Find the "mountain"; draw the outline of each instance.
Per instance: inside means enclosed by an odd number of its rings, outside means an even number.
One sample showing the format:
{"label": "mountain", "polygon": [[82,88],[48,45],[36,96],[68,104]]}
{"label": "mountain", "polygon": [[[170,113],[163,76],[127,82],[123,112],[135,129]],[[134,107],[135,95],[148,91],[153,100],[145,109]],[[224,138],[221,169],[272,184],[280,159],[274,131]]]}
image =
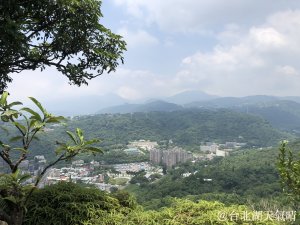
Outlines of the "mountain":
{"label": "mountain", "polygon": [[199,91],[187,91],[174,95],[164,99],[166,100],[164,101],[181,105],[186,104],[191,102],[200,101],[204,101],[213,99],[218,98],[218,96],[206,94],[205,92]]}
{"label": "mountain", "polygon": [[270,122],[273,126],[280,129],[297,133],[300,133],[300,104],[296,102],[287,100],[275,100],[277,101],[272,101],[259,104],[250,104],[246,106],[240,106],[232,107],[232,109],[240,112],[244,112],[248,114],[258,115]]}
{"label": "mountain", "polygon": [[[174,111],[192,108],[213,109],[229,109],[238,112],[259,116],[271,123],[272,126],[285,131],[296,133],[300,133],[300,97],[281,97],[262,95],[239,97],[219,97],[208,95],[202,92],[193,92],[185,92],[169,97],[168,99],[174,102],[183,102],[189,100],[198,98],[198,101],[191,102],[187,104],[177,105],[177,104],[159,100],[149,100],[143,104],[125,104],[106,108],[99,111],[96,113],[124,113],[163,111],[169,112]],[[201,96],[206,100],[201,101],[199,100]]]}
{"label": "mountain", "polygon": [[288,100],[293,101],[299,103],[300,103],[300,97],[298,96],[288,96],[284,97],[278,97],[283,100]]}
{"label": "mountain", "polygon": [[228,141],[246,142],[251,146],[269,146],[278,143],[278,141],[286,137],[286,135],[275,129],[265,120],[257,116],[223,109],[217,110],[193,109],[183,109],[170,112],[149,112],[145,113],[141,112],[124,114],[99,114],[92,116],[80,117],[71,121],[69,130],[73,130],[76,127],[81,127],[85,132],[87,136],[91,135],[101,139],[105,142],[120,143],[126,143],[133,140],[146,139],[160,141],[172,139],[175,144],[184,146],[197,145],[204,141],[216,141],[220,143]]}
{"label": "mountain", "polygon": [[265,96],[250,96],[238,98],[234,97],[227,97],[219,98],[208,101],[202,101],[190,103],[185,105],[185,107],[190,108],[203,108],[212,109],[225,108],[244,113],[250,114],[257,115],[268,121],[275,127],[283,130],[297,132],[295,133],[300,133],[300,103],[293,101],[283,99],[293,99],[297,100],[297,97],[283,97]]}
{"label": "mountain", "polygon": [[199,101],[191,102],[187,104],[185,104],[185,107],[209,108],[225,108],[239,106],[246,105],[259,104],[276,100],[279,98],[273,96],[257,95],[256,96],[236,97],[221,97],[209,100],[203,101]]}
{"label": "mountain", "polygon": [[[29,157],[31,158],[35,155],[44,155],[49,159],[54,158],[54,151],[57,146],[55,145],[56,141],[62,142],[66,141],[66,130],[74,131],[78,127],[84,131],[85,136],[89,139],[97,138],[101,140],[101,146],[109,148],[110,146],[118,144],[126,144],[131,141],[141,139],[162,142],[166,140],[172,140],[175,145],[198,148],[201,143],[209,141],[220,143],[231,141],[248,143],[248,147],[257,146],[266,146],[277,145],[280,140],[287,139],[293,136],[272,127],[271,124],[262,118],[254,115],[237,112],[231,110],[217,109],[213,110],[201,109],[183,109],[170,112],[142,112],[122,114],[100,114],[81,116],[75,116],[68,120],[66,126],[49,126],[45,132],[38,135],[39,140],[33,140],[32,151]],[[15,137],[17,133],[11,132],[9,136],[4,135],[2,140],[5,144],[11,137]]]}
{"label": "mountain", "polygon": [[206,101],[218,98],[218,96],[206,94],[205,92],[199,91],[187,91],[165,98],[160,98],[144,100],[144,103],[137,102],[133,104],[134,103],[124,103],[120,105],[115,105],[111,107],[102,108],[95,113],[127,113],[140,112],[163,111],[174,111],[183,109],[182,105],[192,102],[201,101]]}
{"label": "mountain", "polygon": [[115,113],[119,113],[123,114],[125,113],[144,112],[151,112],[156,111],[169,112],[173,111],[182,110],[183,108],[184,107],[175,104],[159,100],[155,100],[155,101],[148,102],[143,104],[125,104],[117,106],[109,107],[96,112],[101,114],[108,113],[112,114]]}

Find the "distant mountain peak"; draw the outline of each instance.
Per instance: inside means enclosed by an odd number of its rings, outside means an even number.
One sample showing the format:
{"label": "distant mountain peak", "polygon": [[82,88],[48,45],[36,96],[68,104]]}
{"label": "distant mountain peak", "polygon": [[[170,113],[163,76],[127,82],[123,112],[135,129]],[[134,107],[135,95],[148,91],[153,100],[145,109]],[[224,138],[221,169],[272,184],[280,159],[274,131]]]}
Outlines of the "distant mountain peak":
{"label": "distant mountain peak", "polygon": [[210,95],[202,91],[198,90],[190,90],[182,92],[171,96],[167,98],[166,97],[166,101],[173,103],[183,105],[192,102],[200,101],[204,101],[211,100],[215,98],[218,98],[218,96],[214,95]]}

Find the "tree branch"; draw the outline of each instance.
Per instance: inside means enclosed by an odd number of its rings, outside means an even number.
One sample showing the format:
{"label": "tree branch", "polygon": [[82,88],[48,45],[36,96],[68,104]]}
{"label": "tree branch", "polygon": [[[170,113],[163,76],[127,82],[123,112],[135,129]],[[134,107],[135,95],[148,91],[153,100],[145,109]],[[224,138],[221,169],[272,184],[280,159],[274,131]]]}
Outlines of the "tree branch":
{"label": "tree branch", "polygon": [[17,170],[20,163],[27,158],[26,152],[25,154],[24,152],[14,166],[13,171],[12,169],[12,173],[16,172],[16,170]]}
{"label": "tree branch", "polygon": [[65,158],[65,153],[63,153],[58,159],[51,163],[43,169],[43,170],[37,177],[36,181],[34,185],[29,192],[25,199],[25,200],[24,204],[25,206],[28,201],[33,192],[38,185],[43,176],[50,167],[51,167],[60,161],[64,160]]}
{"label": "tree branch", "polygon": [[9,166],[12,171],[14,167],[14,166],[11,160],[12,159],[10,159],[8,154],[4,152],[4,149],[1,153],[0,151],[0,156]]}

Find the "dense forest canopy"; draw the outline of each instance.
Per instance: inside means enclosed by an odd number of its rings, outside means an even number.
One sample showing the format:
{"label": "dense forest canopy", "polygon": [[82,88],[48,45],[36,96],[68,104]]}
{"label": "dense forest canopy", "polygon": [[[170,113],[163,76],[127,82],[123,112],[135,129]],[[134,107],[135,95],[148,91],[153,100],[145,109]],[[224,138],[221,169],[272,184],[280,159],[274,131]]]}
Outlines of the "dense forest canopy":
{"label": "dense forest canopy", "polygon": [[[58,141],[63,141],[63,135],[65,129],[73,130],[77,127],[81,127],[89,137],[100,139],[101,141],[100,145],[108,150],[114,149],[116,145],[126,146],[130,141],[143,139],[161,142],[171,140],[176,145],[193,149],[199,149],[200,143],[208,141],[214,141],[220,143],[224,143],[228,141],[233,141],[246,143],[248,147],[276,146],[281,139],[294,137],[293,136],[275,129],[266,121],[258,117],[235,112],[228,110],[208,110],[195,109],[191,110],[168,112],[155,112],[143,113],[121,114],[102,114],[90,116],[86,116],[74,117],[68,121],[67,126],[53,126],[40,135],[38,140],[34,140],[33,150],[32,154],[41,154],[51,158],[52,150],[56,147],[52,144]],[[15,136],[12,131],[11,136]]]}

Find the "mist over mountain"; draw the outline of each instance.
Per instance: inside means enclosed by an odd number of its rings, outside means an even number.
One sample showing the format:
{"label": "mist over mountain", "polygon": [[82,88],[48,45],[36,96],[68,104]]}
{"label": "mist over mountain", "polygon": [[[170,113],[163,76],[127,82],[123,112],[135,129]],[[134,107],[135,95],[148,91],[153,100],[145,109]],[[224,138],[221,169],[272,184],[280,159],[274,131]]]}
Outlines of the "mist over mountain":
{"label": "mist over mountain", "polygon": [[119,113],[123,114],[125,113],[144,112],[152,112],[156,111],[167,112],[182,110],[183,108],[182,106],[167,102],[159,100],[154,100],[156,101],[152,101],[142,104],[124,104],[122,105],[109,107],[96,112],[101,114],[106,113],[110,113],[114,114],[115,113]]}
{"label": "mist over mountain", "polygon": [[192,108],[215,109],[220,109],[224,108],[243,113],[257,115],[268,121],[275,127],[284,130],[299,133],[300,131],[300,96],[292,96],[280,97],[276,96],[260,95],[241,97],[220,97],[207,94],[201,91],[185,91],[171,96],[152,99],[141,99],[138,101],[132,101],[123,98],[116,94],[110,94],[99,96],[73,97],[66,101],[61,100],[44,103],[45,107],[52,113],[59,115],[68,116],[95,114],[106,114],[144,112],[154,112],[156,111],[169,112]]}
{"label": "mist over mountain", "polygon": [[274,101],[279,99],[278,97],[261,95],[254,95],[256,96],[236,97],[221,97],[206,101],[194,101],[184,105],[187,107],[191,107],[218,108],[226,108],[231,107],[248,105],[265,103],[266,102]]}
{"label": "mist over mountain", "polygon": [[[221,97],[205,94],[204,92],[192,91],[183,92],[167,98],[169,101],[152,100],[142,104],[124,104],[107,108],[97,111],[97,113],[125,113],[142,112],[165,111],[167,112],[193,108],[212,109],[229,109],[234,111],[259,116],[268,121],[273,126],[282,130],[296,133],[300,133],[300,97],[294,96],[282,97],[262,95],[239,97]],[[196,102],[195,99],[199,99]]]}
{"label": "mist over mountain", "polygon": [[257,115],[261,117],[269,122],[275,127],[283,130],[290,131],[297,133],[300,133],[300,106],[299,97],[286,97],[264,96],[250,96],[238,98],[234,97],[229,97],[219,98],[208,101],[201,101],[190,103],[185,105],[185,107],[190,108],[203,108],[214,109],[225,108],[244,113],[249,114]]}
{"label": "mist over mountain", "polygon": [[174,95],[167,98],[165,98],[165,101],[177,104],[182,105],[192,102],[197,101],[206,101],[218,98],[219,96],[214,95],[210,95],[204,92],[200,91],[186,91]]}

